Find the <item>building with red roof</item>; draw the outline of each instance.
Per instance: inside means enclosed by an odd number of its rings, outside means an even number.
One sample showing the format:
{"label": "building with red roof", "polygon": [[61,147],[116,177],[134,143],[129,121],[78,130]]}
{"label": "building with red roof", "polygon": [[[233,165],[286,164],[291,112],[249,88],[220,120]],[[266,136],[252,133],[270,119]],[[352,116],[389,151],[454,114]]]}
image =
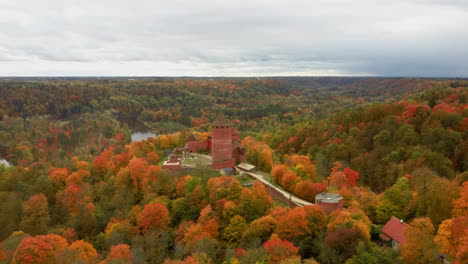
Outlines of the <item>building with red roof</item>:
{"label": "building with red roof", "polygon": [[404,235],[404,230],[410,226],[403,221],[395,217],[392,217],[385,225],[382,229],[382,233],[380,236],[382,240],[386,242],[390,242],[391,241],[392,246],[396,251],[401,243],[402,244],[406,243],[406,239]]}

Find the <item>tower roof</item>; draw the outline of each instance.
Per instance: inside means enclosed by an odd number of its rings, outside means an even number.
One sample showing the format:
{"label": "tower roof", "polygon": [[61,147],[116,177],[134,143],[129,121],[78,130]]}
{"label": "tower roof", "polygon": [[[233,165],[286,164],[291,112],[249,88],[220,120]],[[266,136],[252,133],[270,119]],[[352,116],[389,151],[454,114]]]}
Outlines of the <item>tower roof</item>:
{"label": "tower roof", "polygon": [[191,142],[189,141],[197,141],[197,140],[194,134],[192,133],[191,132],[187,140],[187,141]]}
{"label": "tower roof", "polygon": [[211,125],[214,126],[230,126],[230,124],[228,120],[227,120],[225,116],[221,111],[217,116],[215,120]]}
{"label": "tower roof", "polygon": [[328,203],[337,203],[341,200],[343,199],[341,195],[332,193],[326,193],[322,192],[322,193],[316,195],[315,200],[316,198],[316,201]]}

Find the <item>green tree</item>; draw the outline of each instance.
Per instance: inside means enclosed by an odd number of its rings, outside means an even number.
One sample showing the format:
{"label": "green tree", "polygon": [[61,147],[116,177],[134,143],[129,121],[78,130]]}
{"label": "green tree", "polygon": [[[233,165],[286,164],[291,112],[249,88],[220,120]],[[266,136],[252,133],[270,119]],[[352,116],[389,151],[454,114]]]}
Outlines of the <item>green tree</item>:
{"label": "green tree", "polygon": [[402,177],[391,187],[385,191],[382,198],[379,202],[376,209],[377,218],[379,219],[378,222],[384,224],[389,220],[391,216],[395,216],[399,218],[404,218],[407,213],[409,203],[412,197],[413,192],[410,188],[409,178]]}
{"label": "green tree", "polygon": [[429,129],[425,130],[422,134],[424,144],[430,147],[431,150],[442,153],[447,157],[453,157],[455,147],[460,143],[462,137],[460,133],[456,131],[452,130],[448,130],[441,128],[435,128],[433,129]]}
{"label": "green tree", "polygon": [[418,189],[418,195],[415,202],[418,216],[425,216],[429,217],[434,225],[438,226],[442,221],[451,217],[452,206],[452,202],[459,196],[459,187],[455,183],[444,178],[438,177],[433,177],[429,182],[426,189]]}
{"label": "green tree", "polygon": [[9,236],[13,231],[18,230],[19,224],[21,218],[22,206],[22,202],[18,194],[13,192],[0,192],[0,201],[8,201],[6,202],[1,202],[0,205],[0,241],[4,239]]}
{"label": "green tree", "polygon": [[374,137],[374,141],[382,145],[387,145],[390,141],[392,137],[392,133],[387,130],[382,130],[375,136]]}
{"label": "green tree", "polygon": [[229,224],[224,230],[222,233],[222,237],[226,244],[230,246],[234,246],[237,245],[240,240],[242,236],[243,231],[248,227],[246,222],[244,218],[238,215],[237,215],[232,218],[231,219]]}
{"label": "green tree", "polygon": [[377,204],[375,208],[375,219],[376,223],[383,224],[384,224],[393,216],[397,216],[395,217],[401,218],[401,213],[399,212],[399,208],[387,199],[381,199]]}
{"label": "green tree", "polygon": [[397,257],[396,253],[393,249],[389,248],[382,248],[378,246],[374,243],[370,243],[367,247],[364,243],[360,243],[357,248],[356,254],[351,258],[346,261],[345,264],[400,264],[401,262]]}
{"label": "green tree", "polygon": [[445,128],[455,128],[459,126],[461,120],[463,120],[463,117],[460,115],[456,113],[449,113],[441,118],[441,120],[440,120],[442,124]]}

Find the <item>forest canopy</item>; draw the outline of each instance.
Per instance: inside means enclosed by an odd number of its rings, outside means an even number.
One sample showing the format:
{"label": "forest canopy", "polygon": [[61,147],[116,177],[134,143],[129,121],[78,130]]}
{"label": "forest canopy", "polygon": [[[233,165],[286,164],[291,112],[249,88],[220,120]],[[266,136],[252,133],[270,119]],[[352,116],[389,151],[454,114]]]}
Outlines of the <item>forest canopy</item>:
{"label": "forest canopy", "polygon": [[[0,79],[0,159],[5,158],[10,165],[0,165],[0,263],[347,263],[440,263],[440,256],[459,264],[468,262],[468,81],[406,78],[331,78],[274,78],[39,78]],[[255,166],[276,186],[314,204],[316,195],[323,192],[338,194],[343,198],[344,209],[329,214],[317,205],[291,207],[271,196],[263,184],[241,175],[221,176],[219,172],[204,168],[176,173],[160,168],[170,149],[183,146],[191,132],[200,140],[208,136],[211,123],[218,112],[223,112],[239,130],[247,161]],[[393,216],[409,224],[405,232],[406,242],[396,251],[390,246],[382,246],[381,229]],[[136,120],[157,136],[139,141],[130,140],[134,129],[128,120]]]}

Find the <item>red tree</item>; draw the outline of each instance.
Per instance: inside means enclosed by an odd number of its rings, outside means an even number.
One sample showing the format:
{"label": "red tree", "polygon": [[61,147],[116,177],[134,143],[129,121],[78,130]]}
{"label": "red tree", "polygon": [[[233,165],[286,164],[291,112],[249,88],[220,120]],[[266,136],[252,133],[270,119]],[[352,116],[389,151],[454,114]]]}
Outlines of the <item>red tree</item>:
{"label": "red tree", "polygon": [[285,214],[277,217],[277,221],[276,232],[281,238],[285,239],[289,239],[307,234],[309,232],[309,228],[306,214],[303,207],[297,207],[291,209]]}
{"label": "red tree", "polygon": [[60,185],[64,184],[65,179],[66,179],[70,172],[68,168],[57,168],[51,167],[48,172],[48,176],[55,184],[60,186]]}
{"label": "red tree", "polygon": [[357,184],[357,182],[356,182],[359,178],[359,173],[353,170],[348,167],[346,167],[343,171],[345,174],[348,180],[349,185],[352,187],[356,186]]}
{"label": "red tree", "polygon": [[119,245],[112,246],[110,247],[110,251],[106,259],[106,264],[108,261],[112,263],[116,261],[119,263],[126,263],[130,264],[133,263],[133,255],[131,251],[130,246],[126,244],[117,244]]}
{"label": "red tree", "polygon": [[144,208],[137,216],[137,223],[140,228],[145,232],[153,230],[159,230],[167,228],[169,223],[169,212],[167,208],[162,204],[158,203],[146,204]]}
{"label": "red tree", "polygon": [[275,239],[267,241],[263,244],[263,248],[268,252],[271,257],[271,262],[269,263],[280,263],[282,259],[283,260],[287,258],[291,257],[297,254],[299,249],[299,248],[294,246],[293,243],[290,242],[286,240],[284,241]]}
{"label": "red tree", "polygon": [[139,189],[141,190],[143,186],[143,182],[146,177],[147,174],[148,164],[144,159],[138,158],[135,158],[131,159],[128,165],[129,173],[131,179],[134,187],[137,191]]}
{"label": "red tree", "polygon": [[68,243],[63,237],[53,234],[44,235],[26,238],[19,244],[12,258],[12,264],[24,264],[55,263],[56,259],[58,253],[66,248]]}
{"label": "red tree", "polygon": [[63,193],[59,193],[57,198],[62,198],[62,200],[64,204],[67,208],[70,215],[70,216],[74,217],[79,215],[81,209],[84,204],[85,201],[83,200],[84,196],[82,188],[79,186],[74,184],[66,188]]}

